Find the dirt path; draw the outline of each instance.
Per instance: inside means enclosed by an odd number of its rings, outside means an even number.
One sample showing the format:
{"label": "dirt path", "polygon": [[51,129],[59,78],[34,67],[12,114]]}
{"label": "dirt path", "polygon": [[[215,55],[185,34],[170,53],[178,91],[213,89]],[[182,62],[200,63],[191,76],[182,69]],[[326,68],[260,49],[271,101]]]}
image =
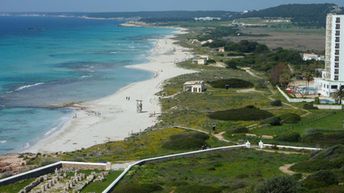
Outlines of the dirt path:
{"label": "dirt path", "polygon": [[280,167],[279,166],[279,170],[283,173],[291,176],[297,173],[289,169],[291,168],[291,167],[295,165],[296,164],[286,164],[284,165]]}
{"label": "dirt path", "polygon": [[245,68],[240,68],[249,74],[253,77],[257,78],[258,79],[263,79],[263,78],[257,75],[253,72],[251,68],[247,67],[243,67]]}
{"label": "dirt path", "polygon": [[[223,135],[226,133],[224,132],[223,132],[216,134],[212,133],[211,136],[212,136],[219,140],[220,141],[228,143],[232,143],[237,144],[237,143],[232,142],[226,139],[225,139]],[[199,129],[190,128],[181,126],[174,126],[175,128],[186,129],[184,130],[194,131],[202,133],[209,135],[209,132],[204,131]]]}

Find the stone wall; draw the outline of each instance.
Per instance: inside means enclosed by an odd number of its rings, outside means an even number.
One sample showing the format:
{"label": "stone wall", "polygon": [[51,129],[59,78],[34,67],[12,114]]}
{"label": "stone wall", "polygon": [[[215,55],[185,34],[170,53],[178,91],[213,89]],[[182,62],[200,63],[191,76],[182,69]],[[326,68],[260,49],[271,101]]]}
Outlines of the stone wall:
{"label": "stone wall", "polygon": [[0,179],[0,185],[5,185],[17,182],[25,179],[36,178],[43,175],[54,172],[56,170],[54,169],[67,168],[72,168],[82,170],[110,170],[111,168],[111,163],[93,163],[77,162],[73,162],[61,161],[49,165],[34,169],[20,174],[3,179]]}

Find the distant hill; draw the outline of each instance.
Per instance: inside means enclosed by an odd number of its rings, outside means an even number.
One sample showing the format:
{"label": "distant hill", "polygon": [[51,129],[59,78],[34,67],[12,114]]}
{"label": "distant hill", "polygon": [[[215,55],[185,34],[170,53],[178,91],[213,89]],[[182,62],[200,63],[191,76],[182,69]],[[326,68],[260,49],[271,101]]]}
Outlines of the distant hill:
{"label": "distant hill", "polygon": [[73,16],[80,17],[101,18],[112,18],[123,19],[138,20],[146,22],[163,22],[186,21],[190,21],[196,19],[194,18],[207,17],[220,18],[223,20],[227,20],[239,14],[238,12],[224,11],[150,11],[146,12],[108,12],[94,13],[80,12],[74,13],[70,12],[46,13],[41,12],[39,13],[8,13],[8,15],[38,15],[61,16]]}
{"label": "distant hill", "polygon": [[325,4],[292,4],[282,5],[275,7],[260,10],[256,11],[252,11],[238,16],[240,18],[258,17],[265,18],[291,18],[292,22],[299,25],[310,26],[326,26],[326,15],[329,13],[339,13],[343,12],[343,8],[336,5],[337,4],[331,4],[327,3]]}

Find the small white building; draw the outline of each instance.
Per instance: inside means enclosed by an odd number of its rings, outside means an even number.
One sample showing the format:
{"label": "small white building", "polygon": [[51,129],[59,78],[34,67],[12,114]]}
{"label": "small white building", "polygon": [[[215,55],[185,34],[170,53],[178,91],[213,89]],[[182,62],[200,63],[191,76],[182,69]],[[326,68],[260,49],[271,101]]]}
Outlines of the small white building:
{"label": "small white building", "polygon": [[318,61],[323,61],[325,60],[325,56],[320,55],[313,53],[304,53],[303,52],[302,57],[304,61],[309,61],[313,60]]}
{"label": "small white building", "polygon": [[193,61],[192,61],[194,64],[205,65],[208,63],[209,57],[210,56],[205,55],[201,55],[193,59]]}
{"label": "small white building", "polygon": [[209,40],[203,41],[202,40],[201,45],[204,45],[209,43],[209,44],[214,42],[214,40],[210,39]]}
{"label": "small white building", "polygon": [[198,93],[202,93],[206,91],[206,89],[205,82],[203,81],[187,81],[189,82],[185,82],[183,86],[183,91],[185,92]]}
{"label": "small white building", "polygon": [[216,50],[220,53],[224,53],[225,51],[225,47],[221,47]]}

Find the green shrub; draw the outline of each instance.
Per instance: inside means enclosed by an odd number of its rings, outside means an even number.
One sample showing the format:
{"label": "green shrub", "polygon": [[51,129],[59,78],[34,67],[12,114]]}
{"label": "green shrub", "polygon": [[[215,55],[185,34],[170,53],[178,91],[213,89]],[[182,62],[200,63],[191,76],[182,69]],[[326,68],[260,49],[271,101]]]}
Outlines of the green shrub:
{"label": "green shrub", "polygon": [[276,137],[276,140],[286,142],[299,142],[301,139],[301,135],[298,133],[289,133],[291,134],[279,135]]}
{"label": "green shrub", "polygon": [[303,105],[303,108],[307,110],[316,110],[319,108],[315,107],[314,107],[313,103],[307,103]]}
{"label": "green shrub", "polygon": [[278,106],[278,107],[282,106],[282,101],[280,100],[275,100],[271,102],[271,105],[274,106]]}
{"label": "green shrub", "polygon": [[215,64],[217,62],[213,59],[209,59],[207,62],[207,64]]}
{"label": "green shrub", "polygon": [[262,121],[262,124],[270,124],[272,126],[279,126],[283,123],[281,123],[282,120],[278,117],[271,117],[269,118],[268,118]]}
{"label": "green shrub", "polygon": [[164,190],[159,185],[153,184],[142,184],[134,183],[130,183],[128,184],[124,184],[117,187],[114,192],[119,193],[150,193],[155,191],[159,191]]}
{"label": "green shrub", "polygon": [[306,142],[312,143],[317,141],[325,135],[319,130],[315,129],[310,129],[308,130],[307,130],[303,137],[303,141]]}
{"label": "green shrub", "polygon": [[282,120],[283,123],[292,124],[299,123],[297,122],[301,121],[301,117],[299,115],[292,113],[287,113],[283,114],[279,116]]}
{"label": "green shrub", "polygon": [[219,188],[207,186],[197,185],[186,185],[184,186],[178,186],[175,192],[176,193],[220,193],[223,191]]}
{"label": "green shrub", "polygon": [[282,176],[280,177],[276,177],[266,181],[257,188],[255,192],[258,193],[297,193],[301,192],[300,184],[292,177],[288,176]]}
{"label": "green shrub", "polygon": [[316,96],[314,104],[315,103],[316,104],[320,104],[320,99],[321,98],[317,97]]}
{"label": "green shrub", "polygon": [[221,79],[223,80],[219,80],[211,82],[210,81],[210,85],[215,88],[227,88],[225,87],[232,88],[252,88],[254,86],[251,82],[239,79]]}
{"label": "green shrub", "polygon": [[311,129],[307,131],[303,137],[303,141],[307,143],[330,145],[340,144],[344,144],[344,131],[339,131],[341,130],[335,131],[324,131],[315,129]]}
{"label": "green shrub", "polygon": [[211,112],[208,116],[212,119],[227,121],[231,120],[234,121],[254,121],[263,120],[269,118],[273,116],[273,114],[267,111],[261,110],[260,109],[253,106],[248,106],[243,108],[237,109],[233,109],[224,111],[220,111],[212,113]]}
{"label": "green shrub", "polygon": [[305,179],[303,183],[305,187],[313,189],[314,188],[318,188],[333,185],[338,184],[338,180],[336,176],[333,172],[329,171],[319,171],[309,176]]}
{"label": "green shrub", "polygon": [[296,164],[292,167],[292,170],[295,170],[309,173],[322,170],[340,170],[344,165],[344,145],[336,145],[327,149],[314,153],[310,159]]}
{"label": "green shrub", "polygon": [[210,139],[208,138],[210,137],[206,134],[197,132],[191,132],[189,133],[185,133],[171,136],[169,140],[163,144],[163,148],[167,149],[178,150],[183,150],[198,149],[202,147],[203,146],[207,146],[206,140]]}
{"label": "green shrub", "polygon": [[234,133],[249,133],[249,129],[246,127],[238,127],[240,128],[236,128],[231,132]]}

